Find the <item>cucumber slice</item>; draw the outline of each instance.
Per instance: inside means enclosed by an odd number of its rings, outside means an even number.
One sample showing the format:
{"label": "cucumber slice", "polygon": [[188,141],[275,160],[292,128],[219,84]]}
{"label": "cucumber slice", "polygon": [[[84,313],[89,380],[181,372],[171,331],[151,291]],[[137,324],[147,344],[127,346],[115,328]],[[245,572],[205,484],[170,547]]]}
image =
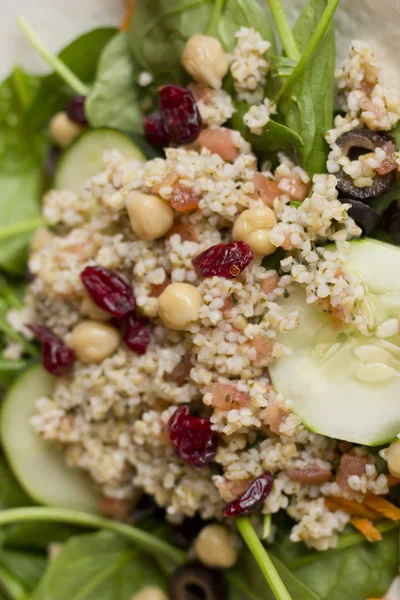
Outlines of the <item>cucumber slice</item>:
{"label": "cucumber slice", "polygon": [[77,509],[92,513],[97,512],[98,496],[92,487],[84,473],[76,469],[69,468],[66,464],[64,456],[57,450],[54,444],[45,441],[38,436],[29,422],[35,411],[35,403],[37,399],[43,396],[51,395],[55,380],[38,365],[23,373],[9,391],[4,400],[1,411],[0,420],[0,428],[2,441],[6,455],[16,477],[23,488],[34,501],[38,503],[60,508]]}
{"label": "cucumber slice", "polygon": [[147,159],[137,145],[127,136],[119,131],[107,128],[89,130],[81,134],[62,155],[58,164],[55,176],[54,185],[55,189],[61,190],[63,189],[72,191],[77,193],[81,193],[87,180],[94,176],[103,169],[103,153],[108,150],[117,150],[127,159],[136,159],[143,162]]}
{"label": "cucumber slice", "polygon": [[[292,350],[292,355],[273,361],[270,366],[270,373],[275,389],[287,399],[291,399],[295,410],[311,430],[330,437],[371,446],[379,445],[394,440],[400,431],[400,335],[382,339],[374,335],[367,337],[346,328],[339,331],[332,326],[328,315],[317,310],[315,306],[306,304],[304,291],[300,288],[281,304],[291,310],[298,310],[300,314],[300,325],[295,331],[279,335],[277,339]],[[359,277],[366,291],[366,310],[375,327],[390,318],[397,318],[400,313],[400,249],[375,240],[352,241],[346,268]]]}

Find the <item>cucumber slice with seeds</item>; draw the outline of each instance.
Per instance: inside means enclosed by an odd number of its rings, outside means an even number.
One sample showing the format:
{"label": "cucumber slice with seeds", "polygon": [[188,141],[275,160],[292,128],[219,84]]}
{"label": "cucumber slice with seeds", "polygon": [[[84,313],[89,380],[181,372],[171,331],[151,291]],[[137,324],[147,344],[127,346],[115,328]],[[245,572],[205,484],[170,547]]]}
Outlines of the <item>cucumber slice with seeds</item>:
{"label": "cucumber slice with seeds", "polygon": [[[386,339],[376,335],[364,336],[347,327],[339,330],[333,326],[328,314],[320,312],[315,306],[306,304],[304,291],[299,288],[288,298],[280,303],[290,310],[299,310],[299,327],[292,331],[278,336],[278,341],[291,348],[291,355],[273,361],[270,366],[270,373],[275,389],[287,399],[291,399],[295,410],[311,430],[329,437],[372,446],[392,441],[400,431],[400,335],[397,333]],[[400,314],[400,248],[374,240],[352,241],[346,269],[358,276],[366,292],[365,311],[374,330],[390,319],[397,320]]]}
{"label": "cucumber slice with seeds", "polygon": [[35,366],[22,374],[6,395],[1,409],[0,420],[1,437],[5,452],[13,471],[21,486],[35,502],[53,507],[75,509],[93,513],[97,512],[99,497],[89,481],[82,471],[68,467],[62,453],[58,451],[55,444],[44,440],[36,433],[30,422],[35,412],[35,403],[40,397],[52,395],[55,379],[39,366]]}
{"label": "cucumber slice with seeds", "polygon": [[103,170],[103,155],[106,150],[118,150],[127,160],[135,159],[143,162],[147,159],[137,145],[127,136],[119,131],[107,128],[89,130],[83,133],[65,150],[60,159],[56,171],[54,183],[54,187],[59,190],[63,189],[78,193],[81,193],[87,180]]}

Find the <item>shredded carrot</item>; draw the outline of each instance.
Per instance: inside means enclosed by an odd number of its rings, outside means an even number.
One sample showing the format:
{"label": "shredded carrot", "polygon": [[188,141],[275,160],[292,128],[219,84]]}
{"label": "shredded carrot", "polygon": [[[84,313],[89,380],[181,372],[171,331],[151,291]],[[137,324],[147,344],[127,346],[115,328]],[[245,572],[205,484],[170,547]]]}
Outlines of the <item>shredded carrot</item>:
{"label": "shredded carrot", "polygon": [[389,488],[397,485],[400,484],[400,479],[391,474],[388,474],[386,475]]}
{"label": "shredded carrot", "polygon": [[360,503],[355,500],[349,500],[339,497],[329,497],[324,500],[329,510],[341,510],[352,516],[356,516],[361,517],[372,520],[377,520],[382,518],[380,513]]}
{"label": "shredded carrot", "polygon": [[380,541],[382,538],[382,536],[378,530],[373,526],[372,522],[367,519],[358,517],[354,517],[349,521],[354,527],[364,535],[366,539],[370,542]]}
{"label": "shredded carrot", "polygon": [[133,14],[135,5],[135,0],[126,0],[127,9],[126,10],[125,16],[122,23],[121,22],[120,30],[122,31],[126,31],[129,27]]}
{"label": "shredded carrot", "polygon": [[389,519],[396,521],[400,520],[400,509],[393,504],[387,500],[379,496],[368,494],[364,500],[364,504],[378,512],[382,515]]}

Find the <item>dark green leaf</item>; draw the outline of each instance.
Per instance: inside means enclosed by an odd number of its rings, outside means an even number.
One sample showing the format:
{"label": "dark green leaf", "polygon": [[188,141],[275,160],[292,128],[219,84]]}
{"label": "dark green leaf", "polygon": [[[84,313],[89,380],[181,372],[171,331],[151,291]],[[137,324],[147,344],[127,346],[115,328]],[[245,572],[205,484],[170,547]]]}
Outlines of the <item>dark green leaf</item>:
{"label": "dark green leaf", "polygon": [[289,77],[292,73],[297,64],[297,61],[290,59],[286,57],[278,57],[270,57],[270,60],[272,68],[272,77],[279,78],[285,78]]}
{"label": "dark green leaf", "polygon": [[[332,126],[334,99],[335,41],[334,27],[332,22],[328,28],[322,41],[311,59],[302,75],[297,79],[293,86],[288,88],[286,95],[282,97],[280,107],[284,115],[286,124],[300,136],[305,144],[302,153],[302,165],[311,177],[316,173],[325,172],[328,147],[324,138],[324,133]],[[311,0],[303,10],[293,31],[294,37],[300,51],[304,53],[326,7],[326,0]]]}
{"label": "dark green leaf", "polygon": [[[90,84],[94,81],[99,57],[103,49],[115,34],[115,28],[99,28],[84,34],[75,40],[60,52],[59,57],[83,82]],[[74,94],[58,75],[54,73],[43,78],[41,85],[29,113],[29,121],[33,130],[41,130],[47,122],[57,111],[62,110],[70,97]]]}
{"label": "dark green leaf", "polygon": [[149,585],[164,587],[165,581],[151,559],[134,548],[121,538],[111,533],[100,532],[94,534],[82,535],[68,541],[59,555],[49,567],[38,587],[30,600],[129,600],[143,587]]}
{"label": "dark green leaf", "polygon": [[0,582],[2,579],[2,573],[10,581],[14,580],[18,584],[28,593],[32,592],[37,585],[45,569],[47,562],[46,557],[37,554],[4,550],[0,551]]}
{"label": "dark green leaf", "polygon": [[257,1],[253,0],[226,0],[224,6],[223,11],[216,30],[216,34],[219,38],[226,51],[232,51],[235,44],[235,33],[242,27],[252,27],[259,32],[263,39],[270,42],[273,51],[275,44],[274,34],[268,20],[265,12]]}
{"label": "dark green leaf", "polygon": [[95,82],[92,90],[87,99],[85,107],[87,117],[91,127],[111,127],[132,133],[143,133],[142,115],[134,80],[134,67],[130,52],[126,33],[119,33],[111,40],[104,49],[100,57]]}
{"label": "dark green leaf", "polygon": [[16,480],[4,456],[0,455],[0,504],[1,508],[13,508],[31,505],[31,501],[29,498],[19,485]]}
{"label": "dark green leaf", "polygon": [[28,523],[11,525],[3,529],[3,543],[6,548],[21,549],[29,550],[34,549],[40,549],[45,550],[51,542],[64,542],[71,537],[81,534],[83,529],[67,525],[55,523],[47,523]]}
{"label": "dark green leaf", "polygon": [[372,208],[374,208],[381,216],[385,211],[391,204],[395,200],[400,200],[400,187],[398,184],[394,184],[390,189],[390,190],[385,193],[381,196],[373,199],[368,202]]}
{"label": "dark green leaf", "polygon": [[267,157],[279,151],[285,151],[289,153],[295,152],[300,153],[302,149],[302,140],[296,133],[287,127],[270,119],[267,125],[265,126],[261,135],[252,134],[247,126],[243,123],[243,116],[250,107],[245,103],[241,103],[236,106],[237,109],[231,120],[230,126],[234,129],[238,130],[245,139],[251,144],[254,151],[259,157]]}

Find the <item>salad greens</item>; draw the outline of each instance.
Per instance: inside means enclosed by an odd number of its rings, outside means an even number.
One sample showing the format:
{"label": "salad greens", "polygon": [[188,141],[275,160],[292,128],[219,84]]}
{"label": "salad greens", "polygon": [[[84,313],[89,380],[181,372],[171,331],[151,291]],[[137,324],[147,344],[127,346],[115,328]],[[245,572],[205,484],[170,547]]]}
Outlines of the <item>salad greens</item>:
{"label": "salad greens", "polygon": [[[40,198],[48,183],[42,164],[50,145],[45,125],[75,94],[86,95],[86,115],[91,128],[110,127],[128,133],[148,156],[156,154],[143,137],[142,118],[157,96],[157,88],[164,83],[186,84],[189,80],[181,65],[181,54],[187,39],[196,32],[217,36],[228,53],[234,49],[235,33],[241,27],[253,27],[272,45],[267,55],[271,66],[265,93],[277,104],[277,112],[258,136],[251,133],[242,120],[250,105],[240,101],[228,126],[239,131],[251,144],[259,159],[270,158],[280,151],[295,155],[310,176],[325,170],[328,148],[322,134],[332,126],[334,97],[335,39],[333,17],[340,0],[309,0],[292,30],[280,0],[145,0],[138,0],[129,31],[122,33],[108,27],[86,32],[55,56],[44,47],[25,18],[18,21],[30,42],[54,70],[45,77],[32,76],[17,67],[0,86],[0,209],[2,216],[0,228],[0,357],[9,339],[23,346],[21,359],[0,358],[0,388],[6,388],[37,356],[38,348],[13,330],[6,317],[10,309],[22,307],[28,244],[32,232],[45,223],[40,211]],[[168,573],[189,559],[186,552],[177,547],[173,529],[167,529],[166,540],[157,522],[137,527],[77,511],[37,507],[17,483],[3,455],[0,457],[0,600],[128,600],[145,585],[166,586]],[[231,589],[231,600],[353,600],[364,600],[368,596],[384,594],[400,566],[399,532],[397,522],[378,525],[384,540],[370,545],[360,533],[344,532],[337,548],[319,554],[289,540],[291,524],[277,516],[272,519],[278,535],[271,544],[271,517],[264,519],[262,542],[248,518],[237,519],[237,527],[246,543],[237,566],[226,573]],[[397,186],[375,201],[375,207],[381,214],[400,193]],[[61,552],[50,564],[45,556],[49,542],[64,542]],[[137,83],[141,71],[150,73],[153,81],[144,89]],[[234,84],[228,75],[223,85],[231,93]],[[280,40],[277,44],[271,20],[275,25]],[[270,265],[279,258],[278,253],[267,260]],[[400,143],[400,126],[394,134]],[[268,3],[272,20],[265,10]]]}

